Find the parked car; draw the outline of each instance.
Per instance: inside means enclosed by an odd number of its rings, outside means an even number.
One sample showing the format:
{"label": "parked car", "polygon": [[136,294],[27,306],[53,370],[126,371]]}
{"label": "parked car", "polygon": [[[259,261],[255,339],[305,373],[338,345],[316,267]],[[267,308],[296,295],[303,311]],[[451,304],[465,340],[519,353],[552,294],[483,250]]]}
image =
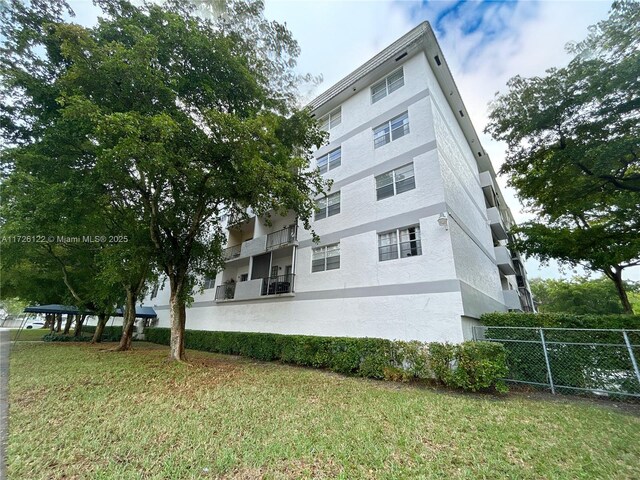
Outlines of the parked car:
{"label": "parked car", "polygon": [[44,328],[45,324],[43,321],[36,319],[34,320],[29,320],[26,324],[24,328],[27,329],[39,329]]}

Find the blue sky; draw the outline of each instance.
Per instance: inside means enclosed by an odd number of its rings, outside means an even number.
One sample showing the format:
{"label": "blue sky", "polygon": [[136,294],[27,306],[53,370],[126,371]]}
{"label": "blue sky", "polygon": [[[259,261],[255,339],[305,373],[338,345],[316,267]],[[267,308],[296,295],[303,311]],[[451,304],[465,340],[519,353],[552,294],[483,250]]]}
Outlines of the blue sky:
{"label": "blue sky", "polygon": [[[494,141],[482,133],[487,120],[487,106],[497,91],[505,91],[507,80],[517,74],[525,76],[542,75],[547,68],[566,64],[569,58],[564,49],[566,42],[584,39],[588,26],[606,18],[611,1],[448,1],[358,0],[266,0],[266,17],[286,24],[300,44],[302,52],[298,62],[301,71],[323,76],[324,82],[307,94],[310,99],[332,85],[420,22],[426,20],[431,23],[483,145],[490,156],[497,172],[504,158],[505,145]],[[541,266],[534,260],[529,260],[526,265],[530,277],[549,277],[572,276],[572,270],[560,272],[557,265]],[[78,23],[91,24],[97,12],[89,0],[71,0]],[[499,183],[517,221],[527,220],[531,216],[522,209],[513,191],[506,187],[504,179],[499,178]],[[640,281],[640,268],[635,268],[626,277]]]}

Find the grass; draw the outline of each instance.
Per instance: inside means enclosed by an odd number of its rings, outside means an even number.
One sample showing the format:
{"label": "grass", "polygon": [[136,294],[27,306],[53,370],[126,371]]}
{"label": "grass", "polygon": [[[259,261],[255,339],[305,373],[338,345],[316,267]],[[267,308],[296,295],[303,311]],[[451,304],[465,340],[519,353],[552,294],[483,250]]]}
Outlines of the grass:
{"label": "grass", "polygon": [[14,341],[19,331],[18,341],[39,341],[43,339],[41,338],[49,332],[49,328],[46,329],[21,329],[23,330],[15,329],[11,329],[11,333],[10,335],[11,341]]}
{"label": "grass", "polygon": [[587,401],[531,399],[519,393],[503,397],[455,394],[421,387],[345,377],[331,373],[202,352],[189,352],[190,364],[166,363],[167,348],[140,342],[132,353],[99,352],[100,347],[83,344],[18,344],[12,352],[10,388],[10,429],[8,456],[10,479],[107,479],[274,478],[412,479],[427,478],[567,478],[640,478],[640,416]]}

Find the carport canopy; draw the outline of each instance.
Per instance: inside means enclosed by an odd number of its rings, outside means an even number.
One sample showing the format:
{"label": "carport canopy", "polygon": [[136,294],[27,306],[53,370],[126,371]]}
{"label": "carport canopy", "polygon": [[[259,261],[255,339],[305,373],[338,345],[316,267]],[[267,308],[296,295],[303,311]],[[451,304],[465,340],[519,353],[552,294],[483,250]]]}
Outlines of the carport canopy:
{"label": "carport canopy", "polygon": [[[24,308],[24,313],[53,314],[70,314],[74,315],[79,314],[95,315],[95,313],[87,310],[83,311],[74,306],[70,306],[58,304],[49,304],[51,305],[31,306]],[[157,315],[155,311],[152,307],[136,306],[136,318],[157,318]],[[119,317],[123,317],[123,308],[117,308],[112,316]]]}

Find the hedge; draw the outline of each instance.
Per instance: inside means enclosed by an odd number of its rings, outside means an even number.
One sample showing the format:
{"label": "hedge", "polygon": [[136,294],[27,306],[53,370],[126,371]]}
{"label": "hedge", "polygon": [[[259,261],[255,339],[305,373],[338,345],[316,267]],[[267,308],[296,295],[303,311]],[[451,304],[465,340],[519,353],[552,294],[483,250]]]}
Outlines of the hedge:
{"label": "hedge", "polygon": [[514,313],[516,312],[504,313],[497,312],[483,314],[480,320],[483,325],[492,326],[519,327],[575,328],[604,329],[640,329],[640,315],[624,315],[620,314],[600,315],[582,315],[563,313]]}
{"label": "hedge", "polygon": [[[591,389],[616,390],[629,393],[640,393],[638,385],[623,337],[619,329],[633,330],[640,329],[640,315],[583,315],[550,313],[540,314],[518,313],[493,313],[482,315],[481,320],[486,327],[484,331],[485,338],[502,343],[508,354],[509,379],[544,384],[548,382],[546,360],[551,364],[554,385]],[[543,333],[548,346],[546,357],[540,342],[540,334],[536,327],[551,328]],[[634,345],[638,345],[640,334],[628,332],[629,338]],[[636,356],[640,357],[640,347],[634,347]],[[533,327],[529,328],[512,328],[508,327]],[[598,329],[593,331],[581,329]]]}
{"label": "hedge", "polygon": [[[408,381],[414,379],[433,380],[450,387],[473,391],[492,389],[506,392],[506,387],[501,380],[507,373],[505,348],[500,344],[488,342],[465,342],[457,345],[447,344],[397,341],[375,338],[353,338],[271,334],[267,333],[232,332],[186,330],[185,335],[186,348],[216,353],[240,355],[266,361],[278,360],[284,363],[328,369],[340,373],[370,378]],[[146,328],[145,339],[150,342],[166,345],[170,343],[170,330],[166,328]]]}

